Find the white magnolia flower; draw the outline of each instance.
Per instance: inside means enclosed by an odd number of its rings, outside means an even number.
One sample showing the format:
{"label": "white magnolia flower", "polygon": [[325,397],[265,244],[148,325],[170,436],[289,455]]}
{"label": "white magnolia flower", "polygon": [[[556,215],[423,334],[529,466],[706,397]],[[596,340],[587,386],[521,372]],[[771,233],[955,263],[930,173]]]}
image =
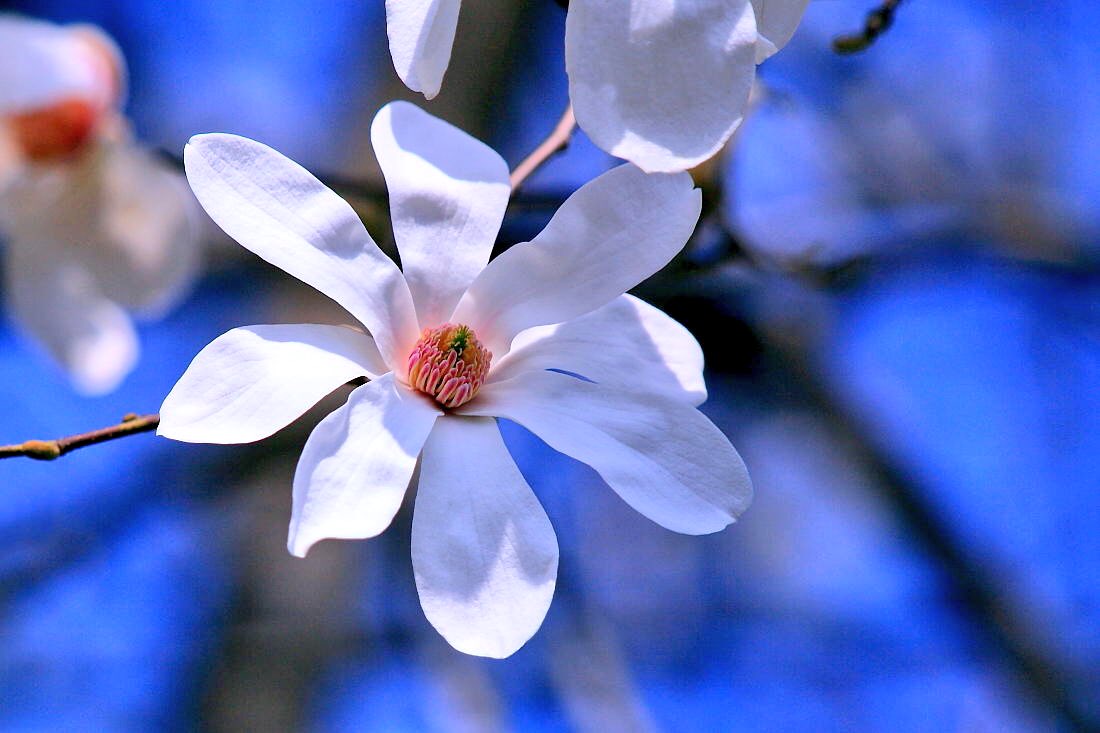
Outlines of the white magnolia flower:
{"label": "white magnolia flower", "polygon": [[[809,0],[571,0],[566,23],[565,49],[571,99],[578,124],[600,148],[647,171],[684,171],[715,155],[741,122],[755,74],[756,65],[783,47],[793,35]],[[386,0],[387,28],[395,70],[407,86],[431,99],[439,92],[451,55],[461,0]]]}
{"label": "white magnolia flower", "polygon": [[123,95],[125,68],[117,48],[99,31],[84,26],[66,27],[10,16],[0,16],[0,235],[6,245],[4,292],[7,308],[16,321],[66,369],[77,389],[90,395],[111,391],[135,364],[140,347],[127,308],[148,316],[159,314],[179,296],[192,279],[198,264],[199,211],[181,176],[131,141],[119,109]]}
{"label": "white magnolia flower", "polygon": [[667,263],[690,237],[700,212],[700,194],[687,174],[649,176],[629,163],[602,175],[570,196],[538,237],[488,261],[510,194],[507,164],[484,144],[407,103],[395,102],[380,110],[371,127],[372,141],[388,185],[393,226],[404,272],[379,250],[349,205],[296,164],[258,142],[224,134],[197,135],[185,149],[186,174],[200,202],[219,225],[246,248],[338,301],[370,332],[332,325],[260,325],[233,329],[202,349],[163,403],[159,434],[181,441],[240,444],[264,438],[290,423],[331,391],[357,376],[370,379],[312,430],[296,469],[288,547],[298,557],[323,538],[368,538],[383,532],[397,512],[420,459],[412,532],[412,557],[416,583],[426,617],[455,648],[473,654],[504,658],[520,647],[540,626],[554,591],[559,548],[546,515],[507,452],[493,418],[514,419],[556,449],[592,466],[625,501],[653,521],[678,532],[699,534],[720,531],[747,507],[752,492],[745,466],[724,435],[694,406],[705,398],[701,349],[685,329],[662,312],[624,293]]}

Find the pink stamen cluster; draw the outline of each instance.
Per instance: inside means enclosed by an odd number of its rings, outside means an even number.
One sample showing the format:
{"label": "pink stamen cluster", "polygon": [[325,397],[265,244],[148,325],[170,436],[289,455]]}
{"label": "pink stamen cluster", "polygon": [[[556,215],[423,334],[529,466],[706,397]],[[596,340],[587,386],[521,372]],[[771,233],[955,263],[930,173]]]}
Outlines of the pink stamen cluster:
{"label": "pink stamen cluster", "polygon": [[442,406],[452,408],[462,405],[472,399],[478,392],[488,373],[492,355],[478,340],[476,336],[468,326],[448,323],[433,329],[425,329],[409,356],[408,363],[408,383],[418,390],[431,396]]}

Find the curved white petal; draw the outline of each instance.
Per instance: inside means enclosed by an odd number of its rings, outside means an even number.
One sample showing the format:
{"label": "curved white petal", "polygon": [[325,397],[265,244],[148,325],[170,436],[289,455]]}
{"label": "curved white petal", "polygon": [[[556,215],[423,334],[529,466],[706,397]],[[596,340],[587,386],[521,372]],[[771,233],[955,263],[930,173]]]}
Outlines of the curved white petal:
{"label": "curved white petal", "polygon": [[703,353],[697,341],[683,326],[660,310],[627,293],[591,313],[561,324],[533,327],[517,335],[508,354],[490,372],[488,382],[504,381],[527,371],[555,369],[577,374],[601,384],[656,393],[687,400],[693,405],[702,404],[707,395],[703,374]]}
{"label": "curved white petal", "polygon": [[104,75],[78,34],[68,29],[50,23],[14,16],[2,16],[0,20],[0,113],[24,111],[50,105],[63,99],[76,97],[102,104],[114,95],[110,77]]}
{"label": "curved white petal", "polygon": [[716,154],[741,121],[755,74],[756,25],[750,0],[571,0],[567,17],[565,47],[570,94],[578,124],[599,147],[648,171],[676,171],[689,169]]}
{"label": "curved white petal", "polygon": [[810,0],[751,0],[755,13],[758,36],[755,63],[761,63],[788,43],[798,26]]}
{"label": "curved white petal", "polygon": [[438,420],[424,448],[412,528],[412,560],[420,602],[429,621],[459,652],[502,659],[517,651],[540,627],[554,594],[558,560],[558,545],[548,517],[507,451],[494,419],[448,416]]}
{"label": "curved white petal", "polygon": [[313,544],[325,538],[360,539],[376,536],[389,525],[399,508],[413,473],[418,456],[440,412],[431,401],[400,386],[391,372],[351,392],[347,403],[323,419],[309,437],[298,462],[293,484],[293,507],[287,547],[293,556],[304,557]]}
{"label": "curved white petal", "polygon": [[400,366],[419,333],[412,298],[399,268],[377,248],[351,206],[300,166],[265,145],[246,138],[225,134],[206,134],[193,137],[184,150],[186,175],[198,199],[211,218],[242,246],[332,298],[358,319],[371,333],[388,365]]}
{"label": "curved white petal", "polygon": [[257,325],[233,329],[214,340],[199,352],[163,402],[158,435],[186,442],[228,444],[249,443],[269,436],[296,419],[333,390],[353,378],[380,374],[387,370],[369,335],[341,326],[309,324]]}
{"label": "curved white petal", "polygon": [[386,0],[387,31],[392,60],[399,77],[412,90],[422,92],[429,101],[438,94],[449,62],[456,31],[461,0]]}
{"label": "curved white petal", "polygon": [[404,274],[415,303],[421,328],[440,326],[451,313],[463,293],[488,261],[510,197],[509,171],[506,163],[496,152],[470,135],[406,102],[392,102],[381,109],[371,127],[372,142],[387,183],[392,224]]}
{"label": "curved white petal", "polygon": [[139,344],[131,321],[126,312],[101,292],[93,276],[66,251],[50,242],[13,239],[9,241],[4,288],[13,318],[57,360],[69,375],[75,388],[84,394],[97,395],[113,391],[135,365],[139,354]]}
{"label": "curved white petal", "polygon": [[701,196],[687,173],[648,175],[630,164],[617,167],[590,181],[566,200],[542,232],[529,243],[517,244],[489,263],[461,299],[451,320],[471,325],[498,359],[507,352],[514,336],[529,327],[563,322],[598,308],[632,288],[668,263],[682,248],[694,230],[701,210]]}
{"label": "curved white petal", "polygon": [[506,382],[487,384],[475,399],[458,410],[464,414],[505,417],[523,425],[556,450],[590,465],[624,500],[643,515],[670,530],[688,534],[714,533],[734,521],[749,505],[752,495],[751,482],[742,460],[722,432],[698,410],[679,399],[598,385],[553,372],[529,372]]}

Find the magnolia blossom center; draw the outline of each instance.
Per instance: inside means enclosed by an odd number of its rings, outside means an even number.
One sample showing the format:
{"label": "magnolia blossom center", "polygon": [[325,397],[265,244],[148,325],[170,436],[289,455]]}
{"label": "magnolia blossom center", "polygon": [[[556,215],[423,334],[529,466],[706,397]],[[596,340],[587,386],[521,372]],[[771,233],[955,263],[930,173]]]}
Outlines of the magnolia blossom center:
{"label": "magnolia blossom center", "polygon": [[454,408],[466,403],[476,395],[484,382],[489,370],[492,354],[480,343],[470,326],[446,323],[433,329],[425,329],[408,357],[408,382],[410,386],[432,397],[443,407]]}

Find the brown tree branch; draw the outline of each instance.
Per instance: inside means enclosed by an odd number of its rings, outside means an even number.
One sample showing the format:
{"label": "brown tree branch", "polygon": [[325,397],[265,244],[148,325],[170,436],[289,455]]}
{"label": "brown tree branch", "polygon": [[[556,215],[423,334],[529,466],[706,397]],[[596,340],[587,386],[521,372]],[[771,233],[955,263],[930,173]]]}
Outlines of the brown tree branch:
{"label": "brown tree branch", "polygon": [[511,172],[510,180],[513,193],[517,191],[525,180],[553,156],[567,148],[576,127],[576,121],[571,104],[566,109],[555,128],[545,140]]}
{"label": "brown tree branch", "polygon": [[880,5],[869,12],[861,31],[855,33],[842,35],[835,38],[832,45],[835,52],[842,54],[854,54],[865,50],[871,46],[893,23],[897,9],[903,0],[883,0]]}
{"label": "brown tree branch", "polygon": [[119,438],[155,430],[159,424],[160,418],[158,414],[140,416],[132,413],[125,415],[118,424],[91,431],[53,440],[28,440],[19,444],[0,446],[0,459],[23,456],[38,460],[53,460],[72,451],[86,446],[113,440]]}

